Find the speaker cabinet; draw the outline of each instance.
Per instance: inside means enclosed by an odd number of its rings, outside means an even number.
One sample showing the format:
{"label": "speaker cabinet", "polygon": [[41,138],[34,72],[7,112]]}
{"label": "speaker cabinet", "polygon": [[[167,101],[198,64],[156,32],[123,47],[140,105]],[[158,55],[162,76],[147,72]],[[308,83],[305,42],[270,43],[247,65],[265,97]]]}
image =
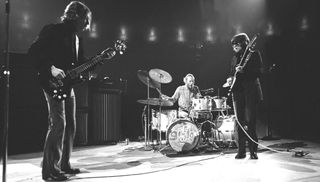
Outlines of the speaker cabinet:
{"label": "speaker cabinet", "polygon": [[74,141],[75,145],[79,146],[83,145],[87,145],[88,141],[88,115],[87,108],[77,108],[76,119],[76,134],[75,139]]}
{"label": "speaker cabinet", "polygon": [[85,83],[78,84],[74,86],[75,93],[76,97],[76,134],[74,142],[75,145],[79,146],[88,144],[88,120],[89,116],[88,101],[88,82],[83,82]]}
{"label": "speaker cabinet", "polygon": [[113,143],[119,141],[121,133],[120,131],[121,113],[121,91],[116,89],[94,88],[91,89],[89,106],[90,110],[90,132],[89,130],[90,136],[90,143],[94,144]]}

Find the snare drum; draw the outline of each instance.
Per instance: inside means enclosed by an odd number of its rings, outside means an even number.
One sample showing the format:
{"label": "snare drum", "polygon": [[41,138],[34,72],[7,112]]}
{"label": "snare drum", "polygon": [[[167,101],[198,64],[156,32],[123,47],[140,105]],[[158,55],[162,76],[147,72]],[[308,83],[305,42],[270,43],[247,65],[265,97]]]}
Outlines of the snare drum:
{"label": "snare drum", "polygon": [[167,138],[169,143],[173,150],[177,151],[178,152],[184,152],[193,150],[198,144],[200,137],[200,132],[196,125],[190,121],[186,119],[179,119],[171,124],[168,129],[167,132]]}
{"label": "snare drum", "polygon": [[166,132],[168,127],[177,119],[177,110],[162,110],[161,113],[158,111],[152,110],[152,129],[164,132]]}
{"label": "snare drum", "polygon": [[195,110],[211,110],[212,108],[212,100],[210,96],[206,96],[202,98],[193,99],[192,102],[192,109]]}

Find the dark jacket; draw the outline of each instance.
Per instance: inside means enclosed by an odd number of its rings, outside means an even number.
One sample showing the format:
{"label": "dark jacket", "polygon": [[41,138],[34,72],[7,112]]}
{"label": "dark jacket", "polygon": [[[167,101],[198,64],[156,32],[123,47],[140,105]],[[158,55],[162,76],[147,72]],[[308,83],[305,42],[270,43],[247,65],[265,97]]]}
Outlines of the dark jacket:
{"label": "dark jacket", "polygon": [[[257,89],[257,92],[259,100],[263,100],[263,96],[261,86],[260,79],[262,72],[262,59],[259,51],[253,51],[249,59],[243,69],[243,73],[237,73],[237,84],[234,85],[234,91],[245,91],[245,89]],[[238,54],[233,57],[231,64],[231,76],[234,76],[235,71],[235,67],[239,64],[242,58],[241,53],[240,55]],[[245,55],[245,59],[246,57],[248,55]]]}
{"label": "dark jacket", "polygon": [[40,83],[45,78],[51,77],[51,66],[53,65],[58,68],[64,70],[65,72],[73,67],[73,65],[79,64],[85,60],[83,56],[82,42],[79,38],[79,43],[78,60],[76,59],[75,42],[75,27],[69,22],[61,22],[63,23],[51,24],[47,25],[43,27],[38,36],[29,49],[28,53],[32,62],[40,77]]}

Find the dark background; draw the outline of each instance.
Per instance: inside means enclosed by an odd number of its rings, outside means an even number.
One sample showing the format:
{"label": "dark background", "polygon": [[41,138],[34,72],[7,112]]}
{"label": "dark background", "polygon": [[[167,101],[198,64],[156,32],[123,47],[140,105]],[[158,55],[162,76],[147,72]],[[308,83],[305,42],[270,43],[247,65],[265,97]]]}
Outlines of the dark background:
{"label": "dark background", "polygon": [[[267,125],[272,130],[272,134],[284,138],[305,139],[319,141],[319,119],[320,103],[318,74],[319,62],[318,55],[319,49],[319,1],[315,0],[167,0],[108,0],[104,1],[92,0],[83,1],[89,6],[93,13],[93,21],[96,25],[94,34],[84,34],[86,55],[91,56],[111,45],[114,40],[120,38],[120,31],[123,26],[127,32],[127,44],[128,48],[125,54],[94,70],[100,80],[106,76],[115,81],[125,80],[127,84],[125,91],[121,94],[121,139],[128,138],[133,140],[143,135],[143,128],[141,122],[141,113],[144,106],[136,101],[147,97],[147,88],[137,77],[137,70],[149,70],[155,68],[162,69],[170,73],[173,79],[171,83],[162,85],[162,92],[171,96],[177,86],[183,84],[182,79],[187,73],[193,73],[196,78],[196,83],[201,89],[214,88],[215,92],[210,95],[226,95],[226,89],[221,87],[228,75],[229,65],[232,54],[230,39],[237,32],[245,32],[251,37],[256,33],[260,33],[257,48],[261,51],[265,70],[262,79],[265,102],[261,105],[258,126],[259,137],[267,136]],[[10,26],[11,78],[11,93],[9,131],[9,152],[18,153],[42,150],[45,135],[47,127],[47,112],[46,105],[40,89],[35,79],[35,74],[25,53],[43,25],[58,21],[65,7],[70,1],[62,0],[11,0]],[[0,1],[0,8],[0,48],[4,51],[5,25],[4,1]],[[184,29],[185,42],[177,42],[177,32],[179,28]],[[157,40],[153,42],[148,41],[148,35],[151,28],[155,29]],[[213,41],[206,40],[206,27],[212,27]],[[150,97],[158,97],[158,93],[152,88]],[[1,88],[1,110],[3,113],[3,88]],[[273,33],[268,32],[268,27],[271,23],[273,27]],[[0,64],[4,64],[4,59],[2,55]],[[86,83],[78,87],[86,87]],[[0,79],[3,87],[4,80]],[[274,69],[269,69],[274,65]]]}

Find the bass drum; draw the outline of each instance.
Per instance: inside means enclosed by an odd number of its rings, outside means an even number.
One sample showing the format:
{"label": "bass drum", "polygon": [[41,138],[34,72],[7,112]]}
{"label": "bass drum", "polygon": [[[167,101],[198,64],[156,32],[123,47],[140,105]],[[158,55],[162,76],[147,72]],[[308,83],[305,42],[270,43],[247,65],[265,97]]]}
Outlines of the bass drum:
{"label": "bass drum", "polygon": [[169,143],[173,150],[177,151],[178,152],[185,152],[193,150],[198,144],[200,138],[200,134],[199,130],[196,125],[189,120],[185,119],[178,119],[170,125],[167,131],[167,138]]}

